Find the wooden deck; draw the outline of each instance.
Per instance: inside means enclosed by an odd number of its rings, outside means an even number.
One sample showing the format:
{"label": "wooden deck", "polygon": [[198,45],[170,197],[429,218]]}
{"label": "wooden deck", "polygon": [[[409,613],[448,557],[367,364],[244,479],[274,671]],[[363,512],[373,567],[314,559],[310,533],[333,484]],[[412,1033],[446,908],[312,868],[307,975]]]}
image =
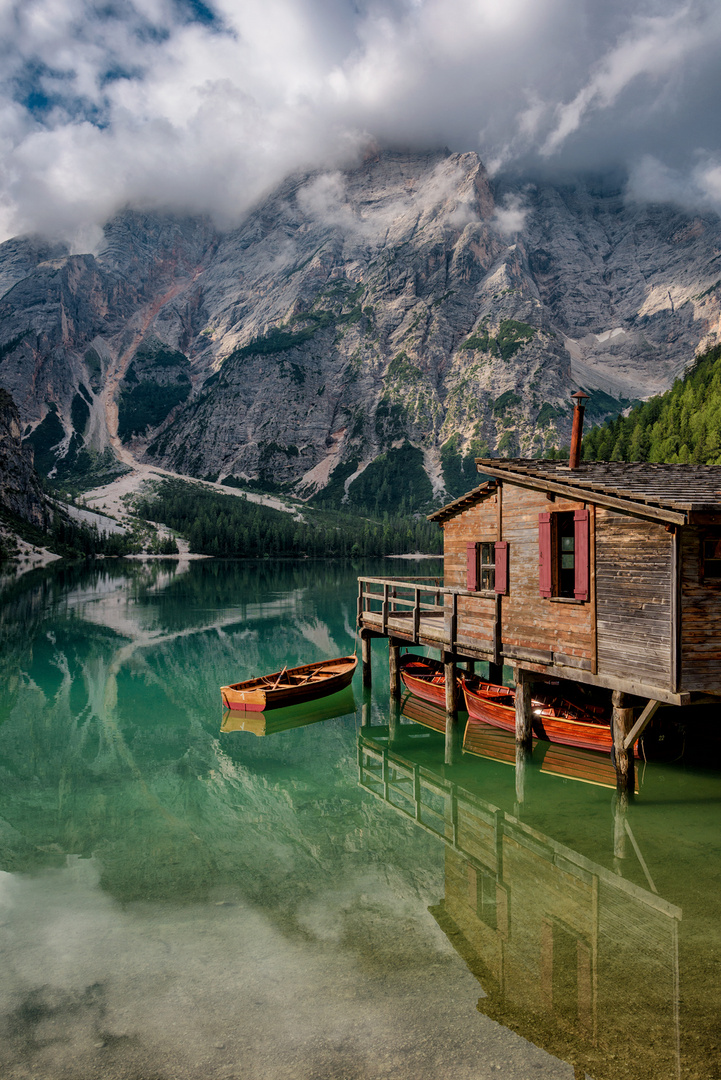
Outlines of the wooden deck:
{"label": "wooden deck", "polygon": [[400,643],[424,646],[452,654],[458,660],[477,660],[516,667],[548,677],[568,680],[627,693],[669,704],[684,705],[699,697],[686,692],[673,692],[665,685],[656,685],[644,676],[630,678],[591,672],[566,651],[542,650],[504,641],[500,598],[485,597],[481,601],[489,612],[485,639],[465,631],[467,597],[478,606],[478,595],[460,587],[442,585],[439,578],[358,577],[359,585],[357,618],[360,631],[368,635],[391,638]]}

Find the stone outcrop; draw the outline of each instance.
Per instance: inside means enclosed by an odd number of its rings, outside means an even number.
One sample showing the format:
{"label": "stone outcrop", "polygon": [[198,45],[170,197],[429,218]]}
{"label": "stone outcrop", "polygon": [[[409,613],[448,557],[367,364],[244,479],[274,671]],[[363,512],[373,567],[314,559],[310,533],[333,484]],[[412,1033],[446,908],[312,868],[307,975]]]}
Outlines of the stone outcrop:
{"label": "stone outcrop", "polygon": [[135,454],[189,475],[218,474],[285,484],[303,495],[340,479],[347,490],[373,458],[408,441],[419,449],[437,494],[448,488],[449,462],[485,453],[532,456],[569,441],[571,392],[581,387],[593,392],[588,415],[600,420],[631,401],[663,390],[721,330],[720,223],[715,215],[690,215],[673,207],[627,205],[618,190],[585,182],[571,186],[491,184],[476,154],[373,154],[354,171],[291,177],[234,230],[220,235],[208,221],[125,211],[107,225],[103,245],[94,255],[69,255],[30,239],[0,245],[0,279],[8,288],[0,300],[0,384],[12,392],[44,472],[87,452],[101,454],[125,439]]}

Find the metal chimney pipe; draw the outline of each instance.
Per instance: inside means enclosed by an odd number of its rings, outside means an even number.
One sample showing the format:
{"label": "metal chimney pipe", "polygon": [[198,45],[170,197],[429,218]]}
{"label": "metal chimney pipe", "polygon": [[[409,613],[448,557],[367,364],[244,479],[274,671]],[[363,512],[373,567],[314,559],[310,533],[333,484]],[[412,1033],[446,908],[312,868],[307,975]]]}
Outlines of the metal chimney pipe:
{"label": "metal chimney pipe", "polygon": [[571,396],[575,403],[569,462],[569,469],[577,469],[580,464],[583,423],[585,411],[585,402],[589,396],[581,391],[578,391]]}

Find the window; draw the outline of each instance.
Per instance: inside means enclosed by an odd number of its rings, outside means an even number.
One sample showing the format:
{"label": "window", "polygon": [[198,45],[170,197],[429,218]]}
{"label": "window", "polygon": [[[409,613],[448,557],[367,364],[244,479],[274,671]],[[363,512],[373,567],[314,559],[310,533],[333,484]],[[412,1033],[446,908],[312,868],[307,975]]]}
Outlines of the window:
{"label": "window", "polygon": [[721,534],[708,534],[703,538],[701,547],[700,574],[703,581],[709,580],[715,583],[721,583]]}
{"label": "window", "polygon": [[555,550],[556,563],[558,570],[556,595],[569,598],[574,597],[575,587],[575,540],[574,517],[572,513],[559,513],[554,515],[555,531]]}
{"label": "window", "polygon": [[467,588],[471,591],[478,591],[502,593],[507,592],[507,572],[508,546],[507,542],[467,542]]}
{"label": "window", "polygon": [[589,514],[587,509],[574,511],[539,514],[539,591],[541,596],[548,598],[561,598],[585,601],[589,600]]}

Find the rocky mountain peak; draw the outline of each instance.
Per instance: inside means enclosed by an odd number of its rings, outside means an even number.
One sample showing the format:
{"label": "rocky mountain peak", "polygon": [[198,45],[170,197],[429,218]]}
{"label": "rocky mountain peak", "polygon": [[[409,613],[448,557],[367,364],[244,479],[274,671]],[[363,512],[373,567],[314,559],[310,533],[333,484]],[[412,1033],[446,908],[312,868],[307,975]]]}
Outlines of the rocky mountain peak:
{"label": "rocky mountain peak", "polygon": [[22,239],[0,246],[0,280],[8,285],[0,300],[0,384],[12,392],[43,471],[90,469],[129,452],[181,472],[284,485],[306,496],[322,490],[349,499],[367,466],[380,457],[399,454],[429,478],[437,496],[474,483],[474,455],[539,455],[568,441],[571,391],[591,390],[590,419],[616,413],[630,401],[663,390],[721,330],[718,263],[721,229],[715,215],[690,215],[674,207],[629,205],[611,185],[490,182],[477,154],[374,152],[354,169],[290,176],[234,229],[221,234],[207,220],[126,210],[109,222],[96,253],[78,256]]}

